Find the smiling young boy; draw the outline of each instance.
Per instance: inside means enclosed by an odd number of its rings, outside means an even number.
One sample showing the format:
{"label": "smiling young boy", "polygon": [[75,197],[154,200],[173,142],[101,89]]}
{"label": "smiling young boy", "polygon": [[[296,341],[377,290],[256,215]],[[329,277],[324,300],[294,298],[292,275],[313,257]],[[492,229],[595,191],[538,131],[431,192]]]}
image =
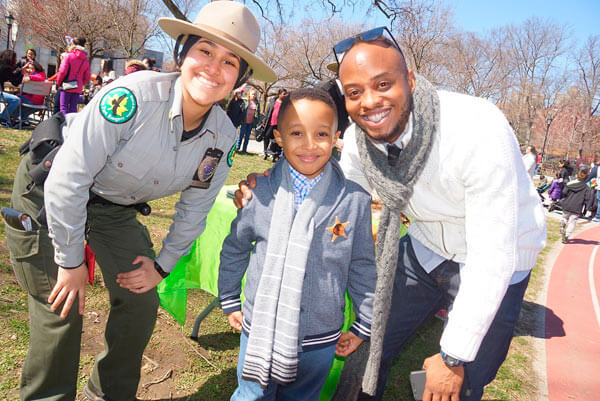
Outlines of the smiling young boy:
{"label": "smiling young boy", "polygon": [[[236,400],[278,399],[317,400],[335,355],[346,356],[353,352],[362,341],[369,338],[376,277],[374,249],[371,227],[370,195],[356,184],[346,180],[337,162],[331,158],[332,148],[338,136],[336,107],[330,96],[320,89],[307,88],[294,91],[283,100],[280,110],[278,129],[274,134],[278,144],[283,147],[285,158],[276,164],[269,176],[259,178],[252,198],[233,221],[230,235],[224,240],[219,275],[219,296],[223,310],[233,328],[242,332],[238,368],[238,386],[231,399]],[[340,333],[343,320],[344,296],[346,289],[352,298],[356,319],[348,333]],[[242,277],[247,270],[243,309],[240,298]]]}

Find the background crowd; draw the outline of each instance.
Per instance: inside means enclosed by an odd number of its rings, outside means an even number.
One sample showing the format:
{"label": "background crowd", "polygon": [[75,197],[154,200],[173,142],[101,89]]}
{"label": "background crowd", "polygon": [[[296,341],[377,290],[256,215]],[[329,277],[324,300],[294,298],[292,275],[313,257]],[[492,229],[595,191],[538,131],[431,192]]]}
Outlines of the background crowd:
{"label": "background crowd", "polygon": [[[21,105],[45,105],[53,114],[61,111],[64,115],[76,112],[84,105],[88,103],[99,90],[116,79],[116,76],[111,59],[103,60],[101,64],[101,70],[96,73],[91,73],[88,50],[86,48],[86,39],[82,37],[71,38],[67,37],[68,47],[59,54],[60,64],[57,73],[47,78],[43,67],[36,59],[37,54],[33,48],[27,49],[24,56],[19,61],[15,51],[8,49],[0,52],[0,103],[3,107],[0,117],[0,124],[5,127],[16,127],[20,119],[26,127],[30,125],[29,115],[40,111],[40,116],[39,120],[43,118],[42,112],[35,108],[21,108]],[[143,60],[131,59],[126,62],[124,75],[145,70],[161,71],[155,67],[156,60],[152,58],[144,58]],[[48,82],[53,83],[51,92],[46,95],[35,93],[29,93],[22,88],[22,84],[29,81]]]}

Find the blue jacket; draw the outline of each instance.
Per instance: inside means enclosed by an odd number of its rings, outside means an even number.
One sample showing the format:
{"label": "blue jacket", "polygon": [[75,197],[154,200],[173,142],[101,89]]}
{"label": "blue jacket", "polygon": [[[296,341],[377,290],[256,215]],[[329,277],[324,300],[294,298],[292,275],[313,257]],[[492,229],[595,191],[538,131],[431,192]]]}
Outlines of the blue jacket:
{"label": "blue jacket", "polygon": [[[369,339],[373,300],[376,282],[375,254],[371,224],[370,195],[354,182],[346,180],[336,160],[330,159],[332,174],[336,175],[326,195],[327,202],[318,208],[314,218],[315,224],[314,234],[309,251],[302,292],[299,332],[298,337],[303,350],[325,347],[337,341],[344,318],[345,290],[350,295],[357,318],[350,330],[363,339]],[[249,204],[239,211],[231,226],[231,232],[224,242],[221,254],[218,285],[223,312],[227,314],[241,309],[240,297],[242,277],[248,270],[244,289],[245,301],[243,307],[244,322],[243,327],[246,332],[250,330],[254,302],[264,263],[270,225],[275,198],[283,174],[291,174],[283,162],[278,162],[269,177],[259,177]],[[332,232],[325,229],[335,225],[336,216],[340,222],[350,222],[345,228],[346,238],[339,236],[332,243]]]}

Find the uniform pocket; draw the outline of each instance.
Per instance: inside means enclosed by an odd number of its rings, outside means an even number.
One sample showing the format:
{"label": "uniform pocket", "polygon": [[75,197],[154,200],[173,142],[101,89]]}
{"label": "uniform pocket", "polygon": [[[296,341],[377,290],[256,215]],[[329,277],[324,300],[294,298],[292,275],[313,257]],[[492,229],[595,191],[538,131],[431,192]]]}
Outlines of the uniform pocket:
{"label": "uniform pocket", "polygon": [[[5,229],[8,247],[10,251],[10,257],[18,284],[33,296],[48,297],[52,283],[56,281],[57,267],[53,261],[53,249],[45,231],[29,231],[18,230],[7,225]],[[39,238],[43,235],[47,236],[44,241]]]}
{"label": "uniform pocket", "polygon": [[5,227],[8,247],[12,257],[19,261],[38,254],[39,250],[39,231],[29,231],[19,230],[7,225]]}
{"label": "uniform pocket", "polygon": [[95,180],[100,188],[109,188],[113,191],[118,193],[131,195],[132,199],[137,198],[139,194],[144,192],[145,185],[144,178],[148,173],[154,161],[149,158],[145,155],[130,151],[128,148],[123,148],[116,154],[109,157],[105,165],[95,178]]}

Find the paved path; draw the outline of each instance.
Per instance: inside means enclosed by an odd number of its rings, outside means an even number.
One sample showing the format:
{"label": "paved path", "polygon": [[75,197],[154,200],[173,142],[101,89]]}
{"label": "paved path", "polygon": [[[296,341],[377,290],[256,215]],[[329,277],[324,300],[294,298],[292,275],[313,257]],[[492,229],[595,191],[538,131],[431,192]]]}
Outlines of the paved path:
{"label": "paved path", "polygon": [[546,351],[548,395],[550,401],[600,401],[600,226],[595,226],[581,232],[564,245],[552,269],[548,290],[546,306]]}

